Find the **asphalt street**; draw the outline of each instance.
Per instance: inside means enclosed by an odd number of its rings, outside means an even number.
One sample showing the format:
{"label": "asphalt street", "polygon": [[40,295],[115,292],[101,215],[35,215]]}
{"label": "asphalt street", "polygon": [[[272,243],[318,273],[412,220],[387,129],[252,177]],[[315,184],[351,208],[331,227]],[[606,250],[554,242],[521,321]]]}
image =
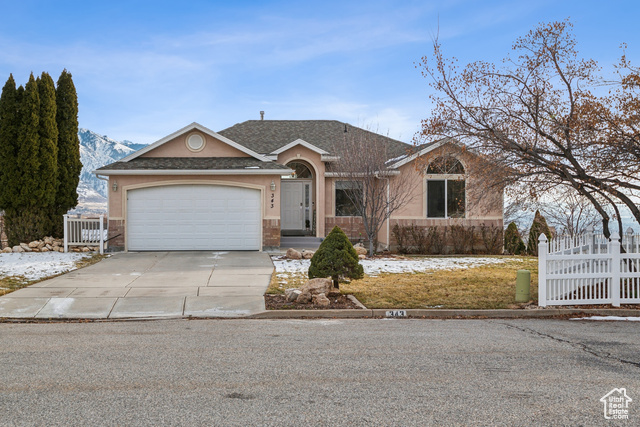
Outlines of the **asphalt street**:
{"label": "asphalt street", "polygon": [[[206,319],[79,323],[0,323],[0,425],[212,425],[219,426],[274,425],[386,425],[401,426],[424,425],[640,425],[640,323],[555,320],[219,320]],[[601,398],[615,388],[625,388],[632,401],[628,404],[629,421],[605,420]]]}

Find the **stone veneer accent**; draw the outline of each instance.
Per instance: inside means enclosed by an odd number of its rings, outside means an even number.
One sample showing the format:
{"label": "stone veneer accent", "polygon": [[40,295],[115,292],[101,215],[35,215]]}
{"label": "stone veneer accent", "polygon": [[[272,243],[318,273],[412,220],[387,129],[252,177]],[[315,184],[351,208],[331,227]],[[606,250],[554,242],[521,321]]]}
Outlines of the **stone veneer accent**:
{"label": "stone veneer accent", "polygon": [[280,219],[263,219],[263,247],[279,247],[280,245],[281,232],[280,229]]}
{"label": "stone veneer accent", "polygon": [[366,241],[367,237],[363,226],[362,218],[358,217],[327,217],[325,220],[325,234],[329,234],[336,224],[341,228],[352,242],[362,241]]}
{"label": "stone veneer accent", "polygon": [[108,243],[108,247],[112,249],[119,250],[124,250],[125,242],[125,220],[115,220],[109,219],[108,224],[108,239],[112,239]]}

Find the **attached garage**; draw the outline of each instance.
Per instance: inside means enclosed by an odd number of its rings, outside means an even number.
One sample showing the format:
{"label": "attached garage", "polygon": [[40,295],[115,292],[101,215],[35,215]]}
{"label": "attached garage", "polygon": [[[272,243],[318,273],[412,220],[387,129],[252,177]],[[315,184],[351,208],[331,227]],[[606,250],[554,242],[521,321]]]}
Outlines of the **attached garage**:
{"label": "attached garage", "polygon": [[261,195],[259,190],[233,186],[211,185],[168,185],[132,189],[127,192],[126,222],[127,226],[127,246],[129,251],[202,250],[260,250],[262,245],[261,222]]}

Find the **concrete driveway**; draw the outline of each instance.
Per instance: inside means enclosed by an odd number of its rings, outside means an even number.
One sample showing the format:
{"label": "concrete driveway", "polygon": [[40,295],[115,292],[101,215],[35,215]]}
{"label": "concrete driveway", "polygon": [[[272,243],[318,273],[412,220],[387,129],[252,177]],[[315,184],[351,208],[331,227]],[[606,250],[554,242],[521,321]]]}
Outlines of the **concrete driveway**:
{"label": "concrete driveway", "polygon": [[94,265],[18,290],[0,298],[0,317],[11,318],[79,318],[104,319],[170,317],[241,317],[265,310],[263,295],[269,284],[274,269],[269,255],[262,252],[201,252],[162,252],[118,253]]}

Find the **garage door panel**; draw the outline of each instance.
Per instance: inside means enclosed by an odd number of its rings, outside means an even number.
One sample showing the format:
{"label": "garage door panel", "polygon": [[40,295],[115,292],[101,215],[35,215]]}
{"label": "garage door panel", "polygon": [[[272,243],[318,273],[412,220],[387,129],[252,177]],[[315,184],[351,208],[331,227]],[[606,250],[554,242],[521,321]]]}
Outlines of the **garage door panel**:
{"label": "garage door panel", "polygon": [[258,250],[261,246],[261,207],[259,190],[235,187],[196,185],[177,185],[145,188],[129,191],[127,210],[127,240],[129,250]]}

